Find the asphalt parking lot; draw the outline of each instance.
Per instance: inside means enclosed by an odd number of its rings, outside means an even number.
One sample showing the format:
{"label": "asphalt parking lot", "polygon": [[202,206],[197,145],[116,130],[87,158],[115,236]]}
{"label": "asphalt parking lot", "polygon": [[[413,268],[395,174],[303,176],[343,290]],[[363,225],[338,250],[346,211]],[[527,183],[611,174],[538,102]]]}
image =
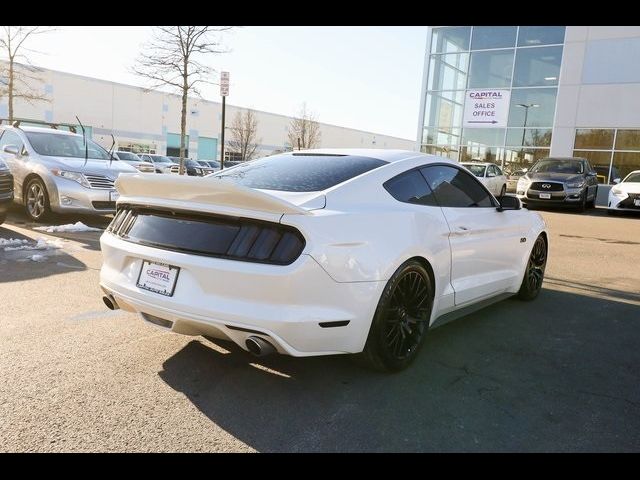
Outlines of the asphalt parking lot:
{"label": "asphalt parking lot", "polygon": [[[0,451],[294,451],[639,451],[640,443],[640,217],[609,217],[600,208],[583,215],[560,211],[541,211],[549,225],[551,241],[549,261],[543,291],[535,302],[508,300],[432,331],[415,365],[400,374],[386,375],[365,371],[343,356],[298,359],[278,356],[257,359],[231,345],[163,332],[122,311],[111,312],[104,307],[97,281],[100,267],[99,232],[43,234],[16,209],[0,229],[0,239],[50,240],[58,246],[32,261],[33,250],[0,252]],[[94,226],[105,227],[107,219],[80,219]],[[57,218],[54,223],[74,223],[78,218]]]}

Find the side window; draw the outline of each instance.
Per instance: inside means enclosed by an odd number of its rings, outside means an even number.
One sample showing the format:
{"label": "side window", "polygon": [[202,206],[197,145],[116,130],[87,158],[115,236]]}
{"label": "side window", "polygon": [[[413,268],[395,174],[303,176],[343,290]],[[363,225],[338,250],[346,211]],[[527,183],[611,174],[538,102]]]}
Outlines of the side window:
{"label": "side window", "polygon": [[19,151],[23,148],[23,143],[19,136],[15,133],[11,131],[5,130],[4,133],[0,139],[0,149],[6,145],[13,145],[17,146]]}
{"label": "side window", "polygon": [[419,170],[413,170],[401,174],[385,182],[383,186],[395,199],[402,202],[431,206],[438,206],[433,194],[426,181]]}
{"label": "side window", "polygon": [[425,167],[421,170],[441,207],[496,207],[498,206],[488,192],[476,178],[461,169],[449,166],[438,165]]}
{"label": "side window", "polygon": [[495,173],[496,176],[500,176],[504,174],[503,173],[500,168],[501,167],[495,166],[493,166]]}
{"label": "side window", "polygon": [[496,176],[496,172],[493,165],[489,165],[487,171],[487,177],[494,177]]}

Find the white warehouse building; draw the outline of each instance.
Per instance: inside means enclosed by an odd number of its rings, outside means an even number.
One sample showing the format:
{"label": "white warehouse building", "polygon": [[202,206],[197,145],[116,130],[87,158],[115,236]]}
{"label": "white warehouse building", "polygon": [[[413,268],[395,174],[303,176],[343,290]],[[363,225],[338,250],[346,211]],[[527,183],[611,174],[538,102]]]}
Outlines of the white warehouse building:
{"label": "white warehouse building", "polygon": [[509,172],[528,167],[540,158],[548,156],[567,156],[586,157],[596,169],[599,181],[604,188],[599,189],[599,204],[610,185],[633,170],[640,169],[640,26],[434,26],[428,28],[417,144],[422,151],[441,154],[460,161],[477,160],[495,162]]}
{"label": "white warehouse building", "polygon": [[[48,122],[77,124],[75,117],[79,117],[90,137],[107,149],[112,145],[111,133],[116,138],[116,149],[137,152],[179,155],[181,102],[178,95],[156,90],[148,91],[139,87],[47,69],[38,69],[39,82],[32,83],[33,88],[44,93],[49,101],[37,101],[31,104],[21,99],[14,100],[14,118],[34,119]],[[220,160],[221,103],[197,98],[189,98],[187,115],[188,157],[201,160]],[[389,148],[414,150],[416,141],[322,123],[319,123],[321,134],[320,147]],[[258,121],[257,136],[259,143],[256,153],[257,157],[292,149],[288,143],[287,130],[291,117],[252,109]],[[226,126],[230,125],[236,113],[247,109],[226,104]],[[8,118],[7,98],[0,97],[0,118]],[[225,152],[225,157],[233,159],[233,152]],[[226,131],[225,144],[229,141],[229,130]]]}

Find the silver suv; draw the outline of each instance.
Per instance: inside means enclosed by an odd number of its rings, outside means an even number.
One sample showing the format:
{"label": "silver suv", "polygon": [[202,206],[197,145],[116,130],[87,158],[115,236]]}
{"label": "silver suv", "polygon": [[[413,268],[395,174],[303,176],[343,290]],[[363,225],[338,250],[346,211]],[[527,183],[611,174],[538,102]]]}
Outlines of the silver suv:
{"label": "silver suv", "polygon": [[110,162],[110,156],[106,150],[88,138],[86,148],[88,159],[85,166],[85,147],[83,136],[71,132],[50,128],[0,125],[0,159],[4,160],[13,175],[15,201],[25,206],[27,213],[32,220],[37,221],[44,220],[51,211],[62,213],[103,214],[114,213],[116,199],[118,194],[114,187],[114,182],[120,173],[137,173],[136,169],[124,162],[116,159]]}

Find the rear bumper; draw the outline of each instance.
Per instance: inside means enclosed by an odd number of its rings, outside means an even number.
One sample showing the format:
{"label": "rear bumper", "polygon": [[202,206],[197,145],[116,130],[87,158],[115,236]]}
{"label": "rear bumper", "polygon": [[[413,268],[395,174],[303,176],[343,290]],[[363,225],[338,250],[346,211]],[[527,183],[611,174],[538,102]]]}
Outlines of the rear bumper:
{"label": "rear bumper", "polygon": [[[246,351],[245,340],[257,332],[275,346],[278,352],[295,356],[305,356],[362,352],[377,303],[386,282],[364,282],[340,283],[333,280],[312,257],[303,253],[293,264],[283,266],[259,264],[179,253],[136,244],[122,240],[109,233],[104,233],[100,239],[104,260],[100,276],[101,288],[114,297],[120,308],[141,314],[144,319],[150,315],[172,322],[169,328],[173,332],[191,335],[205,335],[232,340]],[[173,296],[167,297],[140,288],[136,285],[143,259],[181,267]],[[343,326],[324,327],[320,325],[333,322],[349,322]]]}

